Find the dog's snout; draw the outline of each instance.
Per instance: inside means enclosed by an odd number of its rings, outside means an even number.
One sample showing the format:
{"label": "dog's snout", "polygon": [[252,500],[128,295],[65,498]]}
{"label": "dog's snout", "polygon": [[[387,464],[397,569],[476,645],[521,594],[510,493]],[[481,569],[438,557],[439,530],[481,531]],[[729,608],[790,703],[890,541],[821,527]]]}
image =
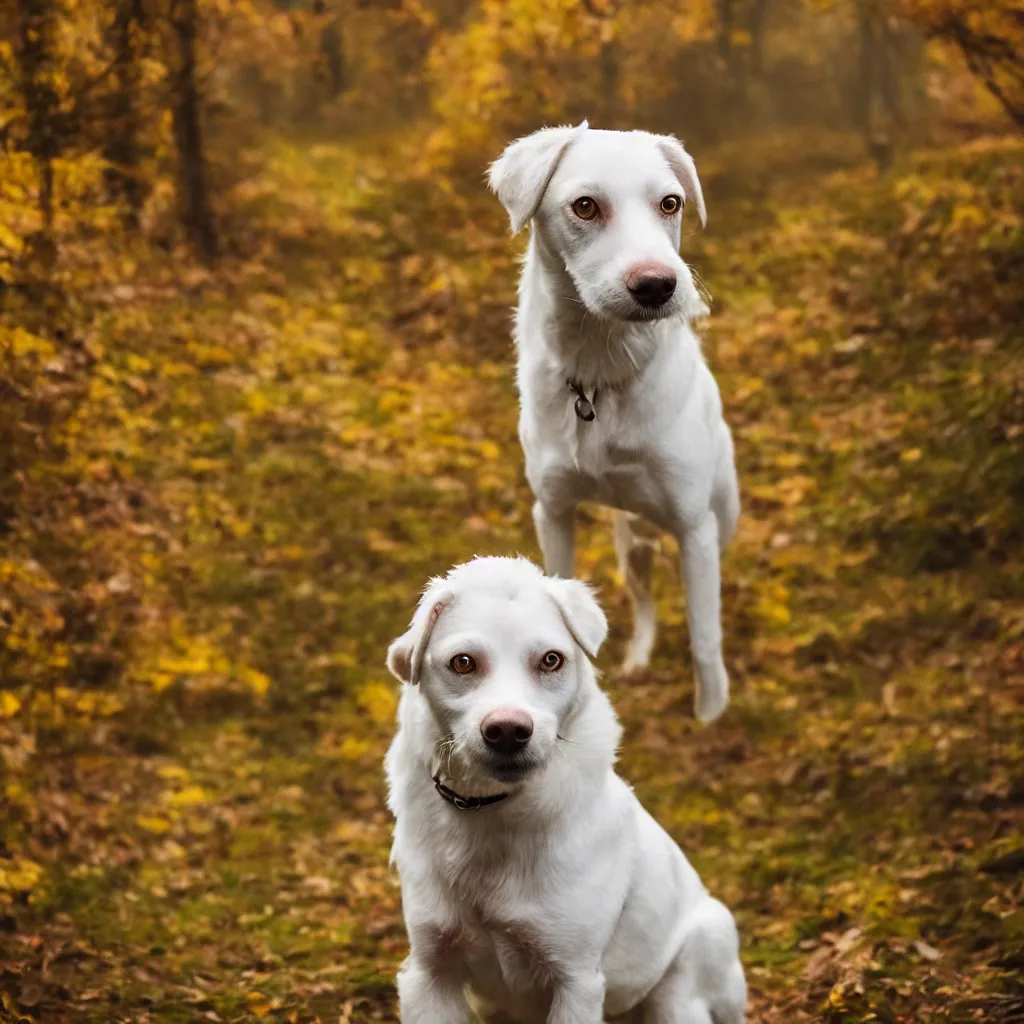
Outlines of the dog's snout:
{"label": "dog's snout", "polygon": [[484,717],[480,727],[483,738],[487,746],[494,751],[503,754],[513,754],[523,749],[529,742],[533,734],[533,721],[529,714],[520,709],[510,708],[501,708],[493,711]]}
{"label": "dog's snout", "polygon": [[649,308],[656,308],[666,303],[674,294],[677,283],[676,274],[668,267],[659,263],[636,264],[626,273],[624,281],[633,299],[642,306]]}

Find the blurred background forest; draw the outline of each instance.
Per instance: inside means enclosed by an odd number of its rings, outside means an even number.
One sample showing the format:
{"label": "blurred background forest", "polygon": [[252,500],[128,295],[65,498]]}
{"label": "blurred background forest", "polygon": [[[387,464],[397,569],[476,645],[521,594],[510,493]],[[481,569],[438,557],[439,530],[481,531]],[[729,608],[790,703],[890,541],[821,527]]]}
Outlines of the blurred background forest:
{"label": "blurred background forest", "polygon": [[691,721],[684,613],[667,540],[658,556],[661,638],[651,671],[627,680],[613,672],[629,618],[604,511],[583,515],[579,571],[598,586],[614,627],[600,664],[625,724],[624,772],[740,920],[754,1022],[1024,1022],[1024,775],[1024,5],[1012,0],[9,0],[0,8],[0,1021],[396,1021],[393,976],[405,948],[396,886],[387,869],[389,826],[380,767],[397,700],[382,660],[428,576],[476,553],[536,553],[518,444],[510,319],[520,246],[482,180],[508,140],[549,122],[676,132],[696,158],[710,209],[707,233],[687,225],[683,250],[715,297],[704,340],[737,440],[745,520],[724,565],[726,654],[737,691],[731,712],[707,730]]}

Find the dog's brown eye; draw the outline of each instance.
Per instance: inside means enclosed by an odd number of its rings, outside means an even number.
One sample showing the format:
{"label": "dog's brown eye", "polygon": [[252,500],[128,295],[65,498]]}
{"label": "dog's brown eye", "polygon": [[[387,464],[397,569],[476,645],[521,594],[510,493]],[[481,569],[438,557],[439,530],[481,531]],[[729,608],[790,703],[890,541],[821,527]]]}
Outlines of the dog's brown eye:
{"label": "dog's brown eye", "polygon": [[475,660],[470,656],[466,654],[457,654],[450,660],[449,665],[450,669],[457,674],[462,675],[469,674],[475,671],[477,666]]}
{"label": "dog's brown eye", "polygon": [[573,212],[581,219],[587,221],[594,219],[598,212],[598,207],[596,202],[592,197],[584,196],[577,199],[572,205]]}
{"label": "dog's brown eye", "polygon": [[662,213],[669,215],[673,215],[679,211],[683,204],[681,197],[674,195],[667,195],[661,201],[660,206]]}
{"label": "dog's brown eye", "polygon": [[541,670],[545,672],[554,672],[560,669],[564,663],[564,659],[563,655],[556,651],[552,650],[545,653],[541,659],[540,664]]}

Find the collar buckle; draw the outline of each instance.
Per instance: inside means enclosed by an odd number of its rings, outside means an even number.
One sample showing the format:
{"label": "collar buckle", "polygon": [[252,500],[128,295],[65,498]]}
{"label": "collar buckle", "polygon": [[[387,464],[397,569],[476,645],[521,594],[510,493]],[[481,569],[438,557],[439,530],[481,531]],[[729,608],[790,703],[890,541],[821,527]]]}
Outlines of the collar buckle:
{"label": "collar buckle", "polygon": [[574,405],[574,413],[582,422],[593,422],[596,418],[596,404],[598,389],[595,388],[592,397],[588,398],[581,382],[573,379],[567,379],[568,389],[577,395]]}

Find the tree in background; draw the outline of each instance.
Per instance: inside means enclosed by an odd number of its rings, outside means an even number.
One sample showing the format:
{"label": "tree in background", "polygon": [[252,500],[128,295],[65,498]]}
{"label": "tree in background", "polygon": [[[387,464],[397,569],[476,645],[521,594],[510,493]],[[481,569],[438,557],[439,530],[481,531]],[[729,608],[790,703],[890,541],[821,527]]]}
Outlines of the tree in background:
{"label": "tree in background", "polygon": [[57,50],[58,21],[61,15],[59,4],[50,0],[18,0],[14,10],[13,38],[14,80],[14,97],[20,105],[5,127],[5,139],[11,135],[31,157],[36,168],[39,184],[38,200],[42,223],[42,238],[48,245],[52,240],[54,221],[54,162],[64,148],[68,126],[66,113],[63,108],[62,85],[67,80],[59,65]]}
{"label": "tree in background", "polygon": [[145,141],[147,112],[143,108],[142,92],[144,75],[142,62],[147,53],[150,15],[143,0],[118,0],[110,35],[114,81],[105,133],[104,154],[108,162],[106,177],[111,196],[124,202],[124,223],[132,231],[138,230],[142,209],[148,190],[141,163],[147,151]]}
{"label": "tree in background", "polygon": [[[98,98],[109,69],[104,63],[98,17],[86,16],[77,0],[19,0],[0,14],[0,179],[6,188],[0,198],[0,222],[16,236],[14,248],[20,248],[38,278],[46,275],[57,257],[57,237],[63,224],[89,218],[97,198],[93,193],[97,164],[90,158],[95,146],[88,127],[98,119]],[[0,270],[6,262],[3,249],[12,250],[10,235],[0,240]],[[85,197],[85,207],[76,200]]]}
{"label": "tree in background", "polygon": [[189,236],[205,259],[212,261],[218,255],[219,243],[209,195],[207,161],[202,123],[201,104],[197,66],[197,40],[199,29],[198,0],[171,0],[168,22],[175,46],[170,75],[172,116],[178,157],[178,185],[183,224]]}
{"label": "tree in background", "polygon": [[509,136],[543,124],[590,117],[597,126],[672,130],[705,145],[802,125],[859,134],[883,167],[911,120],[912,96],[924,94],[924,39],[956,52],[1014,120],[1024,125],[1023,0],[433,0],[17,0],[0,10],[0,153],[9,190],[0,203],[18,206],[17,190],[30,194],[35,220],[22,208],[2,217],[0,268],[18,247],[52,255],[65,226],[100,223],[111,210],[131,232],[146,224],[169,240],[172,215],[203,260],[213,260],[224,247],[216,213],[230,214],[230,190],[245,170],[237,155],[272,123],[348,132],[419,120],[430,157],[475,168]]}
{"label": "tree in background", "polygon": [[1020,0],[902,0],[906,12],[924,31],[928,37],[950,44],[959,51],[969,69],[998,101],[1016,124],[1024,129],[1024,3]]}
{"label": "tree in background", "polygon": [[899,31],[894,16],[887,5],[879,0],[855,0],[854,7],[858,32],[858,66],[855,109],[856,122],[863,135],[868,151],[883,169],[892,159],[892,136],[907,125],[901,101]]}
{"label": "tree in background", "polygon": [[349,85],[348,64],[344,48],[344,38],[341,12],[337,8],[329,12],[325,0],[313,0],[313,15],[323,18],[324,24],[320,31],[319,52],[321,73],[327,82],[329,99],[335,100],[339,98]]}

